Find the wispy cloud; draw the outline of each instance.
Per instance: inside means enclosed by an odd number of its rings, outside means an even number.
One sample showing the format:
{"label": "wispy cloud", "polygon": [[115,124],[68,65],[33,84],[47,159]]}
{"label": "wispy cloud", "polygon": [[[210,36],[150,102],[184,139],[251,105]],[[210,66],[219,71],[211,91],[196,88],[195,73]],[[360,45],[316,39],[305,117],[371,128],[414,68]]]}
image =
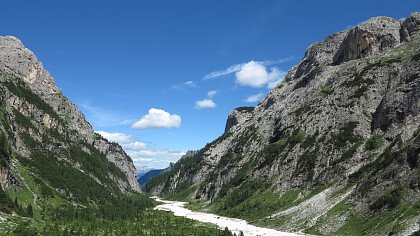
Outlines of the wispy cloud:
{"label": "wispy cloud", "polygon": [[84,102],[86,103],[78,103],[79,108],[81,109],[86,116],[89,122],[91,122],[94,126],[99,127],[108,127],[113,126],[126,125],[131,123],[135,121],[134,119],[130,119],[124,116],[121,111],[111,110],[92,105],[90,103]]}
{"label": "wispy cloud", "polygon": [[[229,67],[227,69],[214,71],[204,75],[203,79],[206,80],[220,77],[237,72],[241,70],[243,66],[247,64],[248,63],[239,63],[241,64],[236,64]],[[276,60],[256,61],[256,63],[258,63],[263,66],[270,66],[284,63],[290,61],[295,58],[292,56],[289,57]]]}
{"label": "wispy cloud", "polygon": [[208,92],[207,95],[209,98],[212,98],[217,95],[218,91],[216,90],[212,90]]}
{"label": "wispy cloud", "polygon": [[257,93],[259,94],[252,95],[248,97],[244,100],[246,102],[253,103],[261,100],[264,95],[263,93]]}
{"label": "wispy cloud", "polygon": [[186,81],[186,82],[174,85],[171,88],[171,90],[179,91],[183,92],[187,92],[189,89],[193,89],[198,88],[198,86],[196,82],[191,80],[190,81]]}
{"label": "wispy cloud", "polygon": [[145,166],[152,168],[166,168],[170,162],[175,162],[181,158],[186,152],[177,150],[170,150],[163,148],[150,147],[144,142],[139,141],[135,140],[132,136],[122,133],[118,133],[103,131],[95,131],[99,134],[110,141],[118,143],[122,146],[125,151],[132,159],[136,167],[139,168]]}
{"label": "wispy cloud", "polygon": [[148,113],[149,114],[144,115],[141,119],[135,122],[132,126],[133,129],[137,129],[158,128],[176,128],[180,126],[181,122],[181,118],[180,116],[175,114],[171,114],[161,109],[151,108]]}

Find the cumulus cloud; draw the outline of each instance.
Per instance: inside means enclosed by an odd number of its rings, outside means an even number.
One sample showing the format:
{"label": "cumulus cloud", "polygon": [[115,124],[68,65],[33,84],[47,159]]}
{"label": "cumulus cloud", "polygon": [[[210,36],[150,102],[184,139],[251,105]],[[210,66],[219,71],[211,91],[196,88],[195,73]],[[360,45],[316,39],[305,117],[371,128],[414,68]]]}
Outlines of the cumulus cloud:
{"label": "cumulus cloud", "polygon": [[263,64],[254,61],[250,61],[242,66],[241,70],[235,73],[236,79],[236,83],[242,86],[259,87],[267,86],[270,89],[274,88],[285,76],[285,72],[281,71],[275,67],[269,71]]}
{"label": "cumulus cloud", "polygon": [[216,94],[217,96],[218,91],[216,90],[212,90],[208,92],[207,95],[210,99],[211,98],[215,96]]}
{"label": "cumulus cloud", "polygon": [[[230,74],[240,71],[243,67],[243,66],[247,64],[248,63],[242,63],[240,64],[236,64],[229,67],[227,69],[215,71],[209,73],[205,75],[204,75],[203,79],[206,80],[221,77]],[[260,65],[265,66],[265,67],[283,63],[290,61],[295,57],[291,57],[275,60],[257,61]]]}
{"label": "cumulus cloud", "polygon": [[122,133],[115,133],[103,131],[97,131],[95,132],[101,135],[101,136],[105,138],[111,142],[123,143],[127,143],[133,140],[131,135],[126,135]]}
{"label": "cumulus cloud", "polygon": [[180,116],[175,114],[171,114],[161,109],[151,108],[148,113],[148,114],[143,116],[140,120],[136,121],[132,126],[133,129],[137,129],[158,128],[176,128],[180,126],[181,122],[181,118]]}
{"label": "cumulus cloud", "polygon": [[252,95],[245,99],[244,101],[247,102],[251,103],[259,101],[263,96],[265,94],[261,93],[257,93],[259,94]]}
{"label": "cumulus cloud", "polygon": [[216,107],[216,103],[213,100],[209,99],[202,99],[204,100],[200,100],[196,102],[195,108],[198,109],[214,108]]}

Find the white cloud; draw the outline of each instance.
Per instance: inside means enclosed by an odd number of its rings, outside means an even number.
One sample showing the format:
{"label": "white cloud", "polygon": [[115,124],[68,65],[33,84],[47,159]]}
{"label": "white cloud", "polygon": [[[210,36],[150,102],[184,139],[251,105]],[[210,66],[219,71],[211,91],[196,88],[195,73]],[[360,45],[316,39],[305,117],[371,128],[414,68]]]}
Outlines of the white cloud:
{"label": "white cloud", "polygon": [[158,128],[176,128],[180,126],[181,122],[181,118],[180,116],[175,114],[171,114],[161,109],[151,108],[148,113],[148,114],[143,116],[140,120],[136,121],[132,126],[133,129],[137,129]]}
{"label": "white cloud", "polygon": [[259,93],[251,96],[250,96],[243,101],[251,103],[255,102],[260,101],[264,94],[263,93]]}
{"label": "white cloud", "polygon": [[173,90],[177,90],[180,91],[185,92],[189,89],[193,89],[198,87],[195,81],[186,81],[186,82],[174,85],[170,88]]}
{"label": "white cloud", "polygon": [[144,168],[144,165],[153,169],[164,168],[168,167],[170,162],[175,162],[181,158],[187,152],[176,150],[170,150],[162,148],[150,147],[145,143],[135,140],[131,135],[127,135],[122,133],[115,133],[103,131],[97,131],[95,132],[112,142],[116,142],[120,144],[128,155],[131,157],[137,169],[138,168]]}
{"label": "white cloud", "polygon": [[[245,64],[248,64],[246,63],[242,63],[240,64],[236,64],[229,67],[227,69],[211,72],[207,74],[203,77],[204,80],[216,78],[224,76],[230,74],[240,71]],[[290,61],[294,58],[292,55],[291,57],[275,60],[258,61],[256,62],[263,66],[270,66],[283,63]]]}
{"label": "white cloud", "polygon": [[125,144],[122,144],[123,147],[129,149],[133,149],[146,148],[147,146],[147,144],[143,142],[136,141],[134,142],[129,143]]}
{"label": "white cloud", "polygon": [[216,94],[217,96],[218,91],[216,90],[212,90],[208,92],[207,95],[210,99],[211,98],[215,96]]}
{"label": "white cloud", "polygon": [[273,68],[270,73],[269,76],[269,82],[267,83],[267,87],[268,89],[272,89],[276,87],[285,77],[287,73],[284,71],[282,71],[277,68]]}
{"label": "white cloud", "polygon": [[105,138],[111,142],[123,143],[127,143],[132,141],[132,136],[130,135],[126,135],[122,133],[115,133],[103,131],[97,131],[95,132],[101,135],[101,136]]}
{"label": "white cloud", "polygon": [[235,64],[237,65],[233,65],[224,70],[220,70],[209,73],[205,75],[203,79],[205,80],[219,77],[233,73],[239,71],[242,66],[242,64]]}
{"label": "white cloud", "polygon": [[205,99],[203,100],[197,101],[195,107],[197,109],[216,108],[216,104],[213,100],[209,99]]}
{"label": "white cloud", "polygon": [[170,162],[174,163],[180,159],[187,152],[183,151],[170,150],[164,149],[153,148],[149,149],[126,149],[126,153],[131,157],[135,166],[147,166],[153,168],[164,168],[168,167]]}
{"label": "white cloud", "polygon": [[259,62],[251,61],[242,66],[241,70],[236,73],[236,83],[242,86],[259,87],[267,86],[270,89],[274,88],[285,76],[285,72],[281,71],[276,68],[271,69],[269,72],[266,67]]}
{"label": "white cloud", "polygon": [[105,127],[125,125],[129,124],[135,121],[136,120],[131,119],[127,119],[123,113],[123,112],[115,110],[104,109],[100,107],[94,106],[86,102],[84,103],[78,103],[78,105],[82,111],[86,116],[88,121],[92,123],[94,126],[99,127]]}

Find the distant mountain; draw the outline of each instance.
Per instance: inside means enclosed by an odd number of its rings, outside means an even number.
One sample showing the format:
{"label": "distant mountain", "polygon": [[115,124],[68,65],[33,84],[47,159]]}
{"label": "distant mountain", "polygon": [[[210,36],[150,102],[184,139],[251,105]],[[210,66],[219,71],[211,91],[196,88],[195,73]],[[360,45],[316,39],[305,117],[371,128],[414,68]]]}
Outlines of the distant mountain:
{"label": "distant mountain", "polygon": [[139,185],[140,183],[141,188],[145,188],[144,187],[148,182],[149,180],[155,176],[156,176],[164,172],[166,170],[164,169],[153,169],[155,170],[151,170],[143,174],[137,178]]}
{"label": "distant mountain", "polygon": [[139,174],[137,176],[137,180],[141,187],[143,189],[145,186],[150,180],[152,178],[160,174],[170,171],[173,166],[173,163],[170,163],[170,166],[164,169],[154,169],[144,172],[145,173],[139,172]]}
{"label": "distant mountain", "polygon": [[137,167],[137,170],[136,179],[140,178],[142,176],[148,172],[154,169],[146,166],[139,166],[141,167]]}
{"label": "distant mountain", "polygon": [[201,201],[195,205],[216,213],[246,219],[256,224],[289,231],[328,235],[408,235],[420,229],[420,13],[414,13],[402,21],[386,17],[376,17],[349,29],[330,35],[322,41],[309,46],[301,62],[290,70],[284,80],[275,88],[254,108],[239,108],[230,112],[227,120],[225,133],[193,155],[180,159],[169,172],[163,173],[150,180],[145,189],[150,194],[164,196],[185,201]]}

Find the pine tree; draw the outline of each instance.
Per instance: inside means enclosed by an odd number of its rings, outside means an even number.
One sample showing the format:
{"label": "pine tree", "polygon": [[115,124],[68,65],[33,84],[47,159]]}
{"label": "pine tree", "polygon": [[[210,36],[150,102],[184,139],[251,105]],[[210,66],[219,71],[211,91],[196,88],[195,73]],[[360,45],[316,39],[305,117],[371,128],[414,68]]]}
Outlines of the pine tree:
{"label": "pine tree", "polygon": [[33,209],[31,204],[30,203],[27,207],[27,216],[29,217],[33,217]]}

